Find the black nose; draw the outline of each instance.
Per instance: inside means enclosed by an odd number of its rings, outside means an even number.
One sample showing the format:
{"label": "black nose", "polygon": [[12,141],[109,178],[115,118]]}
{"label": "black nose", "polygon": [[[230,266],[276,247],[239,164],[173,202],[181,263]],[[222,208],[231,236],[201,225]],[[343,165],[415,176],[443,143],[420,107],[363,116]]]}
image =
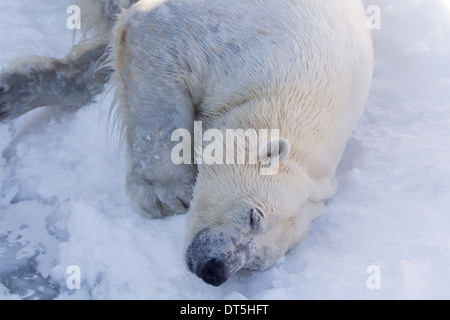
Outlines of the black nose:
{"label": "black nose", "polygon": [[213,258],[207,262],[205,266],[201,269],[201,277],[205,283],[215,286],[219,286],[225,282],[226,282],[229,276],[229,273],[223,261]]}

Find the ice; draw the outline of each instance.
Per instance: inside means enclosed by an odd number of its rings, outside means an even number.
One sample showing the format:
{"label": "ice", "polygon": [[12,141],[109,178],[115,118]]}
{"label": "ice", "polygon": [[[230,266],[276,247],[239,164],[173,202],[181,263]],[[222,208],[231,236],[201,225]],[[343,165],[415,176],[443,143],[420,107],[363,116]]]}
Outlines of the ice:
{"label": "ice", "polygon": [[[335,197],[328,202],[325,212],[314,223],[307,240],[266,271],[241,270],[219,289],[209,286],[188,271],[184,261],[183,245],[185,216],[178,216],[161,220],[148,220],[133,207],[124,188],[125,170],[124,149],[108,121],[109,105],[113,98],[111,92],[98,97],[97,102],[76,111],[48,107],[33,111],[10,123],[0,125],[0,260],[0,299],[379,299],[450,299],[450,120],[450,6],[448,0],[423,0],[411,1],[365,0],[365,6],[378,5],[381,9],[381,29],[372,30],[376,51],[375,72],[371,94],[364,113],[348,144],[338,171],[339,188]],[[73,33],[66,26],[68,1],[34,0],[1,0],[0,5],[0,67],[6,67],[14,59],[31,54],[62,57],[71,49]],[[71,289],[67,286],[69,266],[79,266],[81,289]],[[380,289],[367,288],[371,265],[380,270]]]}

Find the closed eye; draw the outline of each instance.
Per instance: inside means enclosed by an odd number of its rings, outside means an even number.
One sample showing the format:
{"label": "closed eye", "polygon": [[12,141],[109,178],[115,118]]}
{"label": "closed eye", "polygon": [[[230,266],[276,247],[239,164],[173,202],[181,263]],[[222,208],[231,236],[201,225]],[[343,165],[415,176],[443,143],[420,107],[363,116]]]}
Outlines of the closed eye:
{"label": "closed eye", "polygon": [[252,229],[253,229],[257,228],[260,224],[263,218],[264,218],[264,214],[259,209],[255,208],[251,209],[250,212],[249,216],[250,221],[250,225]]}
{"label": "closed eye", "polygon": [[253,208],[255,209],[251,209],[258,214],[261,218],[264,218],[264,215],[261,210],[260,210],[256,208]]}

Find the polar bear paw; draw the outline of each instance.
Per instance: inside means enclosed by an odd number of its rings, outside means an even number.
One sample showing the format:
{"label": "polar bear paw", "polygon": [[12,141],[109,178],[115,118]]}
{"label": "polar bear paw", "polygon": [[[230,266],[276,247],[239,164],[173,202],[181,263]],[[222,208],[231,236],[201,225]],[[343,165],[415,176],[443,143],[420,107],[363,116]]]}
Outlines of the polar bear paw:
{"label": "polar bear paw", "polygon": [[7,122],[34,108],[32,104],[35,91],[35,87],[37,80],[31,74],[12,73],[0,74],[0,122]]}
{"label": "polar bear paw", "polygon": [[132,174],[127,176],[127,187],[128,193],[136,206],[151,218],[155,219],[178,214],[183,214],[188,211],[192,197],[193,185],[193,181],[190,179],[181,179],[162,181],[156,181],[145,179],[134,174]]}

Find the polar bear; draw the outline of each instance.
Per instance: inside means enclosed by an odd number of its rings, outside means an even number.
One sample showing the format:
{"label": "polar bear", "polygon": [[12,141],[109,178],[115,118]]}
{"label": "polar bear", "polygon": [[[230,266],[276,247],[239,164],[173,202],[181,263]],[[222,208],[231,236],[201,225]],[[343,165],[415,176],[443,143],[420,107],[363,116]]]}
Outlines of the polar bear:
{"label": "polar bear", "polygon": [[[240,268],[265,269],[304,239],[312,222],[322,211],[326,200],[333,196],[336,190],[335,172],[347,141],[360,116],[369,92],[373,66],[373,49],[362,2],[358,0],[309,1],[241,0],[104,0],[100,1],[84,0],[84,8],[91,8],[87,25],[97,34],[74,57],[41,67],[9,70],[0,77],[0,119],[8,120],[47,102],[42,96],[42,86],[69,93],[66,99],[59,104],[80,106],[90,101],[101,89],[111,72],[118,103],[118,112],[128,152],[127,188],[130,196],[139,208],[153,218],[187,212],[185,244],[185,258],[188,269],[208,284],[219,286]],[[181,164],[173,160],[173,150],[181,142],[173,137],[174,132],[181,129],[195,137],[194,121],[201,121],[203,134],[213,129],[215,139],[248,153],[245,159],[257,158],[256,162],[237,163],[237,153],[214,149],[215,157],[226,161],[207,164],[198,159],[199,149],[205,148],[212,138],[205,139],[200,146],[194,144],[192,156]],[[280,135],[273,138],[268,135],[252,139],[250,134],[242,139],[226,139],[230,129],[248,132],[278,131]],[[11,82],[26,78],[21,91],[29,94],[20,107],[13,106],[15,92]],[[95,62],[102,57],[108,43],[110,48],[107,66],[96,72]],[[63,73],[67,79],[62,85],[50,77]],[[276,174],[262,174],[263,170],[272,167],[276,163]],[[96,85],[78,85],[91,81]],[[47,77],[38,77],[44,73],[51,74]]]}

